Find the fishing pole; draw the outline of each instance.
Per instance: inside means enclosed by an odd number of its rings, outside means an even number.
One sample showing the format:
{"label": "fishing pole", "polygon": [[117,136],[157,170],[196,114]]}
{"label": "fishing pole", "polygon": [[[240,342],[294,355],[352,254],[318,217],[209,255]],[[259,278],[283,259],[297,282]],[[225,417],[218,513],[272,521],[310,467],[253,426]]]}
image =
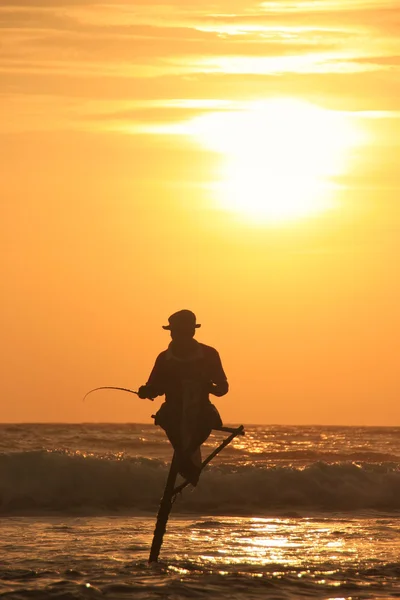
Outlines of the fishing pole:
{"label": "fishing pole", "polygon": [[[86,393],[84,397],[83,396],[83,401],[85,400],[87,396],[93,392],[100,390],[109,389],[123,391],[137,395],[139,395],[138,391],[135,391],[128,388],[113,386],[102,386],[95,388]],[[149,400],[154,401],[154,398],[148,398]]]}

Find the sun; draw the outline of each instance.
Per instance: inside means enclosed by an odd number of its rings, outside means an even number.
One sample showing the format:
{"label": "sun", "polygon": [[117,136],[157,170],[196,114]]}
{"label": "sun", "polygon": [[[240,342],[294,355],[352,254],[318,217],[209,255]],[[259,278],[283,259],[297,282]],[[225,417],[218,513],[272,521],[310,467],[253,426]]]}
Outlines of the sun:
{"label": "sun", "polygon": [[192,120],[188,129],[202,145],[223,155],[222,165],[219,180],[212,183],[211,188],[217,205],[224,210],[233,211],[256,222],[283,222],[308,217],[334,207],[336,186],[333,179],[345,171],[350,150],[358,141],[358,133],[348,114],[325,109],[306,102],[290,99],[278,99],[248,105],[244,110],[208,114]]}

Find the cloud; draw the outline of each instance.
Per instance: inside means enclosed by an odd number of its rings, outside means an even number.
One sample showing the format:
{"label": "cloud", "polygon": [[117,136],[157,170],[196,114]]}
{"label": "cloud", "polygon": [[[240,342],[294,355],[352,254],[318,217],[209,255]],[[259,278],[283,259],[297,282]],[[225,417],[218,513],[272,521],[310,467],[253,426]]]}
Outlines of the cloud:
{"label": "cloud", "polygon": [[[2,0],[2,7],[6,8],[13,7],[17,7],[22,8],[26,7],[49,8],[53,9],[57,8],[74,7],[91,7],[95,6],[99,7],[108,6],[115,7],[119,9],[125,7],[128,9],[132,8],[132,3],[119,0],[107,0],[107,2],[103,2],[99,0]],[[192,6],[210,10],[215,9],[216,6],[215,2],[200,0],[135,0],[134,5],[147,7],[151,6],[158,7],[169,7],[173,6],[184,7]],[[241,9],[249,6],[249,2],[245,0],[219,0],[219,7],[224,6],[230,10]]]}
{"label": "cloud", "polygon": [[[96,25],[78,20],[67,15],[62,15],[48,11],[30,11],[16,11],[0,12],[0,26],[3,30],[3,48],[0,60],[0,68],[10,70],[14,67],[16,72],[31,72],[68,71],[95,75],[99,73],[99,64],[103,65],[104,76],[120,74],[125,68],[126,76],[139,75],[136,69],[142,66],[141,75],[153,76],[162,74],[197,72],[206,69],[201,63],[201,57],[237,57],[241,62],[246,57],[273,57],[299,55],[314,52],[317,45],[319,52],[332,51],[338,42],[333,33],[309,32],[305,35],[276,31],[246,30],[234,35],[223,35],[216,31],[210,31],[188,24],[180,26],[166,24],[162,26],[147,23],[120,25]],[[115,67],[112,73],[107,66],[114,63]]]}
{"label": "cloud", "polygon": [[[258,3],[224,0],[208,4],[202,0],[176,0],[166,3],[149,0],[123,4],[116,0],[103,4],[93,0],[3,0],[0,10],[1,45],[0,50],[0,91],[18,98],[41,98],[47,111],[49,105],[43,98],[74,104],[74,111],[59,110],[60,119],[79,121],[122,121],[126,118],[146,122],[173,118],[180,111],[165,107],[146,107],[146,102],[169,101],[173,98],[192,99],[251,99],[282,95],[299,96],[334,106],[369,109],[392,109],[399,105],[400,87],[392,73],[399,63],[400,47],[397,32],[400,18],[395,4],[372,3],[348,0],[346,4],[331,1]],[[103,102],[142,101],[142,107],[104,109]],[[98,107],[88,110],[85,102],[98,102]],[[26,110],[22,101],[14,110]]]}
{"label": "cloud", "polygon": [[114,101],[170,101],[171,98],[190,99],[240,100],[245,101],[268,97],[291,96],[307,98],[311,101],[334,108],[354,110],[393,110],[399,107],[400,87],[400,78],[394,78],[390,72],[380,72],[374,73],[364,72],[354,73],[350,76],[344,73],[316,74],[284,74],[279,77],[249,74],[200,73],[190,76],[166,75],[150,78],[94,75],[90,77],[71,74],[43,73],[28,73],[23,76],[12,72],[2,74],[2,93],[16,94],[26,97],[28,105],[30,96],[55,97],[64,98],[68,102],[72,99],[80,99],[83,104],[86,100]]}
{"label": "cloud", "polygon": [[[288,27],[324,29],[324,30],[335,29],[342,31],[358,31],[368,29],[379,29],[390,32],[398,31],[400,27],[400,16],[398,6],[383,6],[378,4],[360,9],[351,8],[351,3],[347,9],[341,9],[336,6],[330,10],[316,10],[312,9],[299,11],[279,11],[279,7],[272,12],[258,10],[247,14],[208,15],[203,13],[198,15],[199,22],[212,24],[216,29],[219,24],[232,25],[239,24],[246,25],[263,24],[267,27],[279,26],[283,28]],[[190,14],[186,17],[190,20]]]}
{"label": "cloud", "polygon": [[362,64],[368,64],[382,66],[380,65],[387,66],[400,66],[400,55],[393,56],[368,56],[364,57],[354,58],[353,61]]}

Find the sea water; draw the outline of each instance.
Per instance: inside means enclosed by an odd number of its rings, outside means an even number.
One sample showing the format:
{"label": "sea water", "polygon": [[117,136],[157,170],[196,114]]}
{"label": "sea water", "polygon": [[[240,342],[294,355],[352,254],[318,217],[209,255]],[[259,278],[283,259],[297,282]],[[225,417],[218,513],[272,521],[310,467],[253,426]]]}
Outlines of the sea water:
{"label": "sea water", "polygon": [[[236,438],[205,470],[196,489],[187,487],[174,503],[158,564],[147,564],[159,500],[162,495],[172,451],[162,431],[152,425],[124,424],[23,424],[0,426],[0,596],[12,599],[81,599],[85,598],[192,599],[325,598],[400,598],[400,428],[383,428],[300,426],[246,426],[246,436]],[[203,458],[223,439],[224,434],[216,432],[203,447]]]}

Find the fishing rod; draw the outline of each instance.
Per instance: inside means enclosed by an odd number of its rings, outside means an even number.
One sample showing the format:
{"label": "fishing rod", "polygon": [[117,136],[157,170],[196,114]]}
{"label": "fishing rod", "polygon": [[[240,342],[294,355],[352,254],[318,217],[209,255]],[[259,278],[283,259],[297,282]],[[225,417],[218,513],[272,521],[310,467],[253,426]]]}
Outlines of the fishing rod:
{"label": "fishing rod", "polygon": [[[128,388],[113,386],[102,386],[95,388],[86,393],[84,397],[83,396],[83,401],[85,400],[88,395],[95,391],[107,389],[123,391],[134,394],[139,396],[139,395],[138,391],[135,391]],[[154,398],[148,398],[149,400],[154,401]]]}

